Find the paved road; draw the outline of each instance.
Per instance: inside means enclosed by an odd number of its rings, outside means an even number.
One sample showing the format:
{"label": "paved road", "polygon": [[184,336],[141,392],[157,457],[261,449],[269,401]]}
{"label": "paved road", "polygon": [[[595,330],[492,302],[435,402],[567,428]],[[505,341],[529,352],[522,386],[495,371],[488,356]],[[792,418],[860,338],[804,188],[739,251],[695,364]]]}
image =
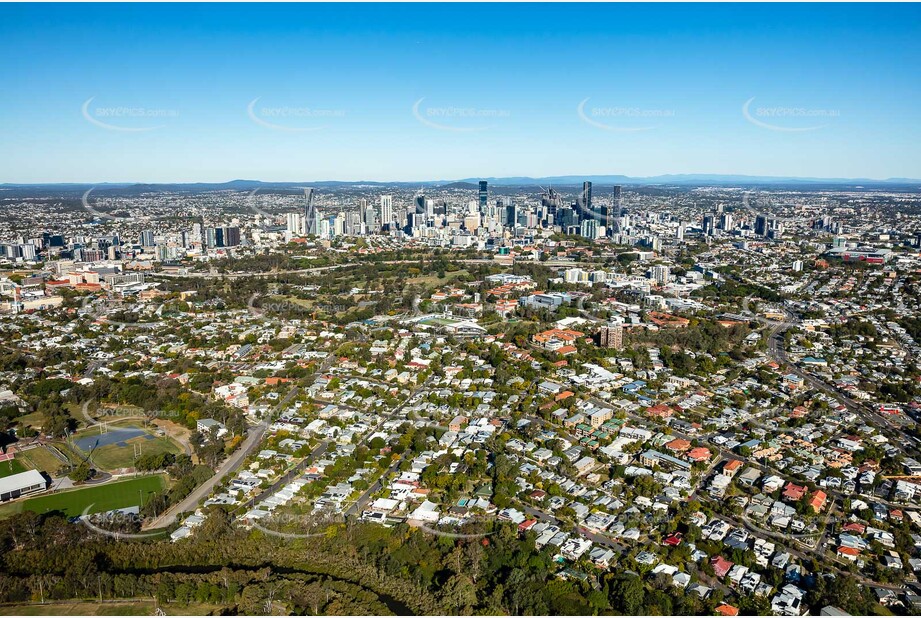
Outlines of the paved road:
{"label": "paved road", "polygon": [[891,444],[904,454],[910,454],[904,445],[905,437],[903,430],[884,415],[874,410],[869,406],[858,402],[840,391],[833,385],[827,383],[810,373],[805,371],[790,361],[784,348],[782,334],[789,326],[790,322],[775,322],[768,341],[768,353],[776,362],[804,380],[808,385],[829,395],[841,403],[850,411],[858,415],[866,422],[876,427],[889,439]]}
{"label": "paved road", "polygon": [[[345,512],[345,516],[350,516],[360,514],[360,511],[374,493],[380,490],[383,486],[383,480],[396,469],[406,456],[409,451],[406,451],[401,458],[397,460],[364,492],[359,497]],[[402,410],[411,402],[416,395],[426,389],[431,377],[412,391],[402,403],[398,406],[388,415],[384,417],[378,425],[370,430],[361,441],[362,445],[387,422],[397,417]]]}
{"label": "paved road", "polygon": [[166,527],[174,523],[179,513],[194,510],[200,501],[210,494],[214,487],[229,474],[235,471],[242,462],[254,449],[260,442],[269,424],[267,420],[251,428],[244,443],[222,463],[215,475],[191,492],[186,498],[169,509],[158,517],[144,529]]}
{"label": "paved road", "polygon": [[315,462],[316,458],[324,454],[328,448],[331,441],[325,440],[315,447],[313,451],[303,460],[283,475],[270,486],[253,498],[248,501],[249,506],[254,506],[266,499],[281,489],[286,485],[297,478],[303,471]]}
{"label": "paved road", "polygon": [[[313,274],[341,268],[352,267],[363,264],[359,262],[348,262],[344,263],[320,267],[292,270],[277,270],[254,272],[232,272],[228,273],[212,272],[190,272],[185,274],[158,272],[148,273],[150,277],[183,278],[226,279],[274,277],[281,275]],[[590,264],[592,262],[578,262],[570,260],[557,260],[544,263],[547,267],[562,266],[574,266]],[[493,264],[496,260],[490,259],[466,259],[456,261],[467,264]],[[418,264],[420,260],[394,260],[380,263],[388,265],[397,264]],[[372,265],[377,262],[367,262]]]}
{"label": "paved road", "polygon": [[[261,423],[249,429],[247,437],[238,449],[227,458],[218,469],[215,475],[191,492],[186,498],[169,509],[158,517],[149,525],[145,529],[165,527],[174,523],[179,513],[193,510],[197,507],[199,502],[211,493],[216,485],[222,481],[226,476],[234,472],[248,455],[259,445],[270,423],[268,418]],[[298,387],[291,389],[275,408],[276,412],[282,409],[298,392]]]}

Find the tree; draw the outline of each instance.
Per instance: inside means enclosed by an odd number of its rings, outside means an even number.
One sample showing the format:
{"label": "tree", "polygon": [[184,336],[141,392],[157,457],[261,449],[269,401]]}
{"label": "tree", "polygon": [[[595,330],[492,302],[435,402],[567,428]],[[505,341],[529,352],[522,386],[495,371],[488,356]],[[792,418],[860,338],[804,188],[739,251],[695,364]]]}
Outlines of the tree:
{"label": "tree", "polygon": [[458,614],[470,613],[470,608],[476,604],[477,600],[476,588],[472,581],[467,575],[461,574],[454,574],[446,583],[442,591],[442,599],[444,603]]}
{"label": "tree", "polygon": [[91,470],[89,466],[86,462],[83,462],[74,469],[69,475],[72,480],[77,483],[85,482],[91,478]]}

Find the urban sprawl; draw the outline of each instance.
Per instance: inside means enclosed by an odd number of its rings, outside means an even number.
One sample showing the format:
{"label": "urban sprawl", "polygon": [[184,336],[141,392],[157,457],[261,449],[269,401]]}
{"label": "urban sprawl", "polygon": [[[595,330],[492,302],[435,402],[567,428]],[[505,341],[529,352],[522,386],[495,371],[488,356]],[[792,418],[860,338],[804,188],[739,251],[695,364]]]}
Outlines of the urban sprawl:
{"label": "urban sprawl", "polygon": [[[233,607],[241,613],[609,613],[830,615],[921,613],[921,193],[858,187],[760,186],[514,186],[484,181],[426,186],[354,184],[0,187],[0,552],[0,603],[153,597],[159,610],[177,614]],[[208,555],[186,572],[165,574],[169,568]],[[337,577],[314,595],[307,579]]]}

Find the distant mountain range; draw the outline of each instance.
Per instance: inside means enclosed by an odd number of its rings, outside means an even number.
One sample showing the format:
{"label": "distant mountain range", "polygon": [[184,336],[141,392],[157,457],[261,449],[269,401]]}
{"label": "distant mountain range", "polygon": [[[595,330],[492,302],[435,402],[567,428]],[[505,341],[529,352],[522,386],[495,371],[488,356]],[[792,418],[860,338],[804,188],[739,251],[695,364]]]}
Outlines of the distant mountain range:
{"label": "distant mountain range", "polygon": [[267,182],[241,179],[217,183],[1,183],[0,189],[54,189],[60,191],[84,191],[92,186],[98,189],[118,189],[132,193],[142,193],[156,191],[193,192],[226,190],[281,189],[295,189],[299,187],[433,187],[468,190],[476,189],[480,180],[487,180],[492,187],[580,186],[585,180],[597,185],[694,186],[762,186],[810,188],[843,188],[921,190],[921,180],[906,178],[873,179],[865,178],[830,178],[702,174],[670,174],[648,177],[634,177],[622,175],[571,175],[540,177],[501,177],[469,178],[457,180],[430,180],[407,182],[365,181],[347,181]]}
{"label": "distant mountain range", "polygon": [[824,178],[780,176],[719,175],[715,174],[669,174],[649,177],[634,177],[622,175],[589,175],[583,176],[571,175],[533,178],[529,177],[512,177],[469,179],[464,179],[458,182],[474,183],[481,179],[500,186],[511,185],[519,186],[538,184],[544,186],[549,184],[562,185],[579,185],[586,180],[596,184],[651,185],[702,185],[736,185],[803,184],[814,183],[826,185],[835,184],[852,186],[857,185],[921,184],[921,180],[904,178],[875,179],[861,178]]}

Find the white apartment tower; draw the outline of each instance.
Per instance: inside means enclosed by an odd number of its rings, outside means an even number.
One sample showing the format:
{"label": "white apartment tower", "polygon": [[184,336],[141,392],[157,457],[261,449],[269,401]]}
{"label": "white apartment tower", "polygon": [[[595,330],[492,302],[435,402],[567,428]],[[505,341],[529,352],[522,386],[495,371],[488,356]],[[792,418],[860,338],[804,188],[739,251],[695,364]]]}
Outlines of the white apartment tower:
{"label": "white apartment tower", "polygon": [[381,198],[381,220],[380,222],[382,227],[391,224],[393,220],[392,197],[391,195],[383,195]]}

